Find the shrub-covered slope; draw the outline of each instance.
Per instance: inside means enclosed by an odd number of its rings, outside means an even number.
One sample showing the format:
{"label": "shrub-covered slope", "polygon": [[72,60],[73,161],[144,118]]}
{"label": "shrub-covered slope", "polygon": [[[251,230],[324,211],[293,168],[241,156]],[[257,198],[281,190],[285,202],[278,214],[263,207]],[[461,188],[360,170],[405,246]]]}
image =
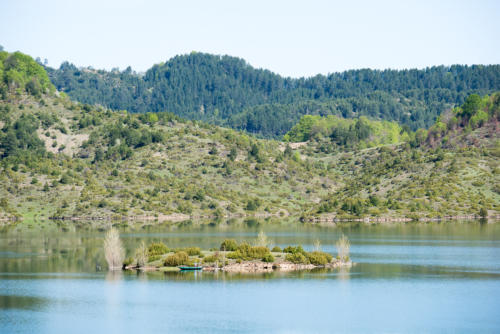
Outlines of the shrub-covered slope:
{"label": "shrub-covered slope", "polygon": [[284,141],[299,142],[313,140],[319,142],[322,151],[327,152],[335,151],[337,149],[360,149],[389,144],[397,144],[409,141],[409,130],[405,130],[395,122],[383,121],[372,121],[363,116],[357,119],[346,119],[335,116],[329,116],[325,117],[306,115],[284,136]]}
{"label": "shrub-covered slope", "polygon": [[[476,213],[482,208],[499,211],[500,200],[498,156],[498,145],[485,148],[432,148],[404,143],[349,152],[323,152],[312,142],[301,146],[272,140],[257,139],[240,132],[200,122],[184,120],[170,113],[131,114],[73,102],[63,93],[54,92],[50,85],[38,94],[24,86],[6,85],[0,104],[0,216],[5,217],[20,216],[25,218],[70,217],[119,217],[175,215],[213,216],[284,214],[303,215],[333,214],[337,215],[430,216],[459,213]],[[39,67],[34,72],[18,65],[15,70],[29,82],[38,78]]]}

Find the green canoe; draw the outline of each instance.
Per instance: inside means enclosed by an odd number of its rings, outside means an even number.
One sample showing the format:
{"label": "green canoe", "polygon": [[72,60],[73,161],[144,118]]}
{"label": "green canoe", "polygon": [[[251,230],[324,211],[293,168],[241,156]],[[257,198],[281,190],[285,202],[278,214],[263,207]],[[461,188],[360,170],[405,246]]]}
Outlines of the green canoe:
{"label": "green canoe", "polygon": [[178,267],[182,270],[202,270],[203,267],[201,266],[180,266]]}

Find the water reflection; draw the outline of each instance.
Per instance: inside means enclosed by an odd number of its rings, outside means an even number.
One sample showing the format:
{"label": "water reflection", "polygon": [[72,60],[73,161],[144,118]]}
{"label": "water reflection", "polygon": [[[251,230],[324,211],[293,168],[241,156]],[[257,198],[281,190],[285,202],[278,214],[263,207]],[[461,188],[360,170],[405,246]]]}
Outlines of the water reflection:
{"label": "water reflection", "polygon": [[[357,264],[350,268],[318,269],[308,271],[249,274],[216,272],[160,272],[106,271],[102,246],[106,225],[98,222],[72,224],[67,222],[42,222],[29,228],[24,224],[2,229],[0,233],[0,332],[57,333],[81,331],[118,332],[175,332],[199,333],[298,332],[302,333],[359,332],[500,332],[500,321],[498,317],[500,286],[500,224],[477,222],[458,222],[419,224],[366,225],[357,223],[332,227],[303,225],[297,222],[234,220],[204,224],[194,221],[178,224],[135,224],[120,222],[121,237],[130,256],[140,242],[162,241],[170,247],[194,245],[204,248],[218,247],[223,239],[233,238],[239,241],[253,241],[261,229],[280,247],[300,243],[308,250],[312,249],[314,240],[319,239],[325,252],[335,253],[334,243],[343,232],[351,239],[351,257]],[[103,271],[96,270],[101,264]]]}
{"label": "water reflection", "polygon": [[105,276],[105,278],[107,282],[114,283],[118,282],[122,280],[124,275],[123,272],[124,271],[113,270],[112,271],[108,271]]}
{"label": "water reflection", "polygon": [[0,295],[0,310],[16,309],[33,310],[39,310],[45,307],[47,303],[47,299],[43,298],[31,296],[9,295]]}
{"label": "water reflection", "polygon": [[[190,221],[177,224],[165,223],[155,225],[151,222],[141,223],[119,222],[120,233],[129,257],[141,241],[149,242],[162,241],[170,247],[199,246],[204,249],[217,248],[224,239],[233,238],[239,241],[253,242],[261,229],[280,247],[292,244],[302,244],[306,250],[311,250],[314,240],[319,239],[325,252],[336,253],[334,243],[343,232],[349,237],[352,245],[351,253],[353,260],[360,265],[338,275],[349,279],[354,273],[361,277],[400,277],[404,275],[421,275],[425,276],[444,275],[457,278],[461,277],[496,278],[500,272],[498,255],[500,248],[500,224],[479,222],[409,223],[386,225],[377,224],[367,225],[361,223],[341,224],[335,227],[305,225],[294,221],[239,220],[219,221],[212,224]],[[41,222],[30,229],[23,225],[4,227],[0,230],[0,273],[94,273],[100,269],[106,270],[102,247],[104,233],[110,222]],[[139,279],[148,279],[153,273],[137,274]],[[162,274],[167,277],[177,277],[175,273]],[[316,276],[321,278],[322,272],[316,271]],[[182,272],[179,277],[190,277]],[[273,273],[279,277],[283,274]]]}
{"label": "water reflection", "polygon": [[351,267],[343,267],[338,269],[338,276],[337,274],[338,279],[343,280],[345,281],[350,279],[350,273]]}

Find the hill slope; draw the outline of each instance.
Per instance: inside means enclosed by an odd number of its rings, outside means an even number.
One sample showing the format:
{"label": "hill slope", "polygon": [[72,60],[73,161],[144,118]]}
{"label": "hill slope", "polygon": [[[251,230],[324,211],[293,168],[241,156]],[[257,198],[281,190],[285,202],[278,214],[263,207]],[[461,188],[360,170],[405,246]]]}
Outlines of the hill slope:
{"label": "hill slope", "polygon": [[99,104],[117,110],[125,109],[134,112],[155,112],[168,111],[185,118],[223,125],[268,137],[282,137],[303,115],[310,114],[349,117],[368,116],[375,119],[396,121],[413,129],[429,127],[442,112],[464,102],[465,98],[472,93],[487,94],[500,89],[500,65],[481,66],[440,66],[417,70],[355,70],[300,79],[284,78],[267,70],[255,69],[239,58],[198,53],[192,53],[188,55],[177,56],[165,62],[154,66],[143,75],[134,74],[130,68],[123,71],[98,71],[88,68],[80,69],[68,63],[62,64],[59,69],[47,69],[50,77],[58,90],[66,92],[69,96],[82,103]]}
{"label": "hill slope", "polygon": [[[477,213],[481,208],[496,212],[500,211],[500,197],[498,157],[499,146],[488,148],[436,149],[425,146],[413,147],[405,143],[343,153],[323,153],[311,142],[295,150],[280,141],[257,139],[236,131],[194,121],[186,121],[170,113],[130,114],[73,102],[65,94],[54,92],[50,85],[36,95],[28,85],[5,85],[5,70],[2,82],[3,95],[0,101],[0,213],[2,217],[22,216],[26,219],[56,217],[114,217],[161,216],[187,218],[195,216],[227,217],[237,215],[263,215],[278,214],[308,215],[331,214],[339,216],[431,216],[462,213]],[[20,57],[15,69],[30,82],[40,77],[38,68],[32,73],[25,65],[32,64],[32,59]],[[2,54],[2,67],[7,65],[15,55]]]}

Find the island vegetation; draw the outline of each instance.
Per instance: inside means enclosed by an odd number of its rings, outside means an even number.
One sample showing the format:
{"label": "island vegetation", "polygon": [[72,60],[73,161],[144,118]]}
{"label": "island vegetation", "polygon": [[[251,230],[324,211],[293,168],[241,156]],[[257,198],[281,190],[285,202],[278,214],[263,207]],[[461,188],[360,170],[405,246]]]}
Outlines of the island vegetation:
{"label": "island vegetation", "polygon": [[208,250],[202,250],[198,247],[184,247],[171,249],[161,242],[153,242],[147,247],[143,241],[133,254],[124,261],[124,254],[117,229],[112,228],[107,232],[104,244],[104,249],[109,270],[117,269],[117,263],[122,263],[122,268],[128,270],[163,271],[178,271],[184,268],[208,271],[222,270],[228,272],[266,272],[276,270],[287,271],[320,268],[334,268],[353,265],[349,257],[350,245],[348,238],[344,235],[337,241],[336,246],[338,254],[335,259],[331,254],[322,251],[320,242],[316,240],[314,250],[309,252],[305,251],[302,246],[288,246],[282,249],[277,246],[270,248],[272,241],[261,231],[253,245],[245,242],[239,243],[233,239],[223,240],[219,247]]}

